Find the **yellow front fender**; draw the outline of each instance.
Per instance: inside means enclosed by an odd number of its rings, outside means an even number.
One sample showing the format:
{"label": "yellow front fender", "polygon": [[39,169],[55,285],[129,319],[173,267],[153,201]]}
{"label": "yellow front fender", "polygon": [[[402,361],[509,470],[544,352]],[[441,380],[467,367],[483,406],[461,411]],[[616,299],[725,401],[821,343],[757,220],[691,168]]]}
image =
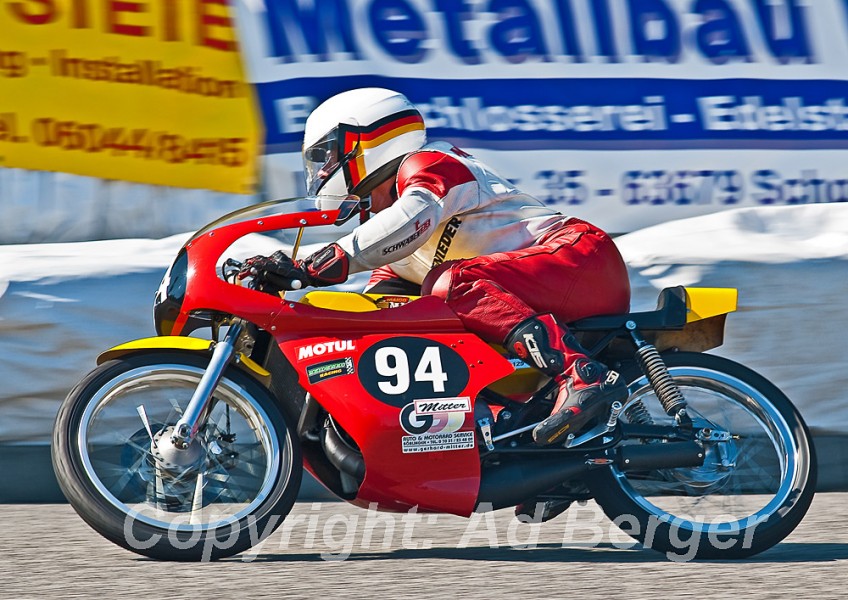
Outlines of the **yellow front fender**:
{"label": "yellow front fender", "polygon": [[[118,345],[100,354],[96,361],[98,365],[120,357],[139,352],[170,350],[197,352],[209,352],[215,343],[210,340],[183,336],[158,336],[135,340]],[[257,363],[242,353],[238,353],[236,362],[245,367],[256,376],[264,380],[270,377],[270,373]]]}

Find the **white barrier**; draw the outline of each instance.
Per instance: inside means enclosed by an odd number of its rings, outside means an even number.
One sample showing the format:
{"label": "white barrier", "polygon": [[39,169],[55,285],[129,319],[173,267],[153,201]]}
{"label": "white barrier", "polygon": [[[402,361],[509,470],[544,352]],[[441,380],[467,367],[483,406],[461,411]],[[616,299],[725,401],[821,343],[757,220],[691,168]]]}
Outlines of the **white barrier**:
{"label": "white barrier", "polygon": [[233,194],[205,190],[168,187],[101,179],[57,172],[4,168],[0,166],[0,244],[31,244],[139,237],[159,238],[198,228],[221,215],[258,201],[257,196]]}
{"label": "white barrier", "polygon": [[[740,311],[729,318],[725,345],[715,352],[739,361],[768,376],[794,400],[817,433],[848,433],[848,370],[844,353],[848,314],[848,204],[745,209],[663,224],[618,238],[618,242],[631,269],[635,310],[650,309],[660,288],[680,284],[740,288]],[[153,334],[151,311],[153,294],[164,271],[186,236],[181,235],[161,240],[122,240],[49,245],[0,247],[0,382],[0,443],[48,444],[53,419],[63,397],[94,364],[95,355],[116,343]],[[273,239],[256,236],[239,249],[245,256],[270,252],[280,245]],[[363,274],[346,284],[347,290],[361,287]]]}
{"label": "white barrier", "polygon": [[724,345],[712,352],[745,364],[773,381],[793,400],[814,432],[848,434],[848,361],[845,356],[845,340],[848,333],[848,204],[737,210],[672,222],[631,233],[617,240],[629,267],[636,311],[650,308],[657,289],[675,285],[714,287],[734,287],[739,289],[739,310],[728,318]]}

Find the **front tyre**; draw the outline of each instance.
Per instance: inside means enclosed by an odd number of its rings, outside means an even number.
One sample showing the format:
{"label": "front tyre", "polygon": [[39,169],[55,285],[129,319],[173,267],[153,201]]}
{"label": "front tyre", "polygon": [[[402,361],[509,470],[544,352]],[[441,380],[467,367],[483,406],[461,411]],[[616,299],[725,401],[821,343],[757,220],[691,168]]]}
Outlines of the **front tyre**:
{"label": "front tyre", "polygon": [[[682,352],[663,355],[670,373],[688,402],[688,409],[706,452],[703,467],[624,472],[613,466],[592,473],[588,483],[599,505],[613,522],[645,546],[665,553],[673,560],[743,558],[757,554],[780,542],[796,528],[809,508],[816,486],[817,464],[809,432],[796,408],[776,386],[755,372],[735,362],[712,355]],[[622,370],[632,392],[622,414],[622,422],[674,425],[673,420],[665,414],[649,383],[636,366]],[[662,443],[645,439],[624,441],[631,444]]]}
{"label": "front tyre", "polygon": [[104,537],[133,552],[163,560],[212,560],[240,553],[270,534],[290,511],[299,490],[302,474],[302,456],[294,431],[294,415],[285,415],[265,387],[233,366],[226,370],[212,397],[206,423],[188,449],[177,451],[169,443],[171,428],[176,424],[204,373],[209,358],[195,354],[166,351],[134,355],[105,363],[90,373],[69,393],[56,418],[52,451],[54,467],[61,489],[80,516]]}

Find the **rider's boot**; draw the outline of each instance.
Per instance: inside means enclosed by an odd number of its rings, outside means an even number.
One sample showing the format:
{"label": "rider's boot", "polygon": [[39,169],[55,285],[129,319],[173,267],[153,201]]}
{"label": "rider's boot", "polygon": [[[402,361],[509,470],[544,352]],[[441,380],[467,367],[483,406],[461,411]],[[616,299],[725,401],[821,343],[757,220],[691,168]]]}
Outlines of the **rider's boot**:
{"label": "rider's boot", "polygon": [[588,357],[574,336],[550,314],[533,316],[517,324],[507,337],[504,344],[509,352],[554,379],[560,385],[552,413],[533,430],[533,439],[539,445],[549,445],[564,441],[569,433],[576,434],[596,417],[607,414],[613,401],[624,402],[628,395],[627,387],[616,371],[609,370],[603,364]]}

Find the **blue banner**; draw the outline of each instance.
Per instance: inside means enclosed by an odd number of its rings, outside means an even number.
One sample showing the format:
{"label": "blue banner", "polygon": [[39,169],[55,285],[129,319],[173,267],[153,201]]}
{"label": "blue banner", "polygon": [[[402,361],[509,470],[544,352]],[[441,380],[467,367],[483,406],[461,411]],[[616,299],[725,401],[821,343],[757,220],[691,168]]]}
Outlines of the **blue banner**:
{"label": "blue banner", "polygon": [[509,80],[510,94],[504,94],[504,80],[442,81],[361,76],[326,79],[301,78],[257,85],[267,130],[267,153],[296,151],[300,146],[305,118],[320,100],[344,90],[360,87],[391,87],[407,95],[423,112],[430,135],[484,148],[542,149],[619,148],[782,148],[819,149],[848,147],[848,81],[821,80],[799,81],[742,79],[706,80],[637,79],[575,79]]}
{"label": "blue banner", "polygon": [[424,115],[429,140],[447,140],[476,155],[527,192],[558,208],[618,232],[735,206],[848,202],[848,0],[236,0],[240,41],[266,125],[265,176],[270,195],[293,195],[304,190],[299,153],[305,121],[317,104],[337,93],[357,87],[386,87],[405,93]]}

